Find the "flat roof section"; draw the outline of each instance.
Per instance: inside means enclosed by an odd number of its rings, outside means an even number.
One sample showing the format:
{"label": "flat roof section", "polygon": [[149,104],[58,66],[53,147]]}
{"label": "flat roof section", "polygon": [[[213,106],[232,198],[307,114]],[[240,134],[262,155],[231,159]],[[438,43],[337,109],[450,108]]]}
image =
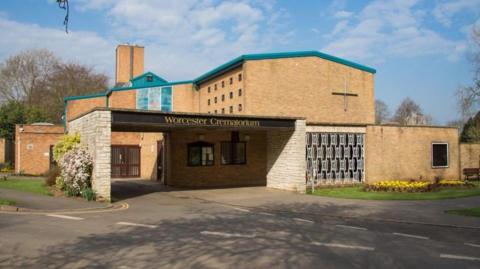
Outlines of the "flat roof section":
{"label": "flat roof section", "polygon": [[282,129],[293,130],[295,127],[295,121],[304,118],[296,117],[280,117],[244,115],[226,115],[198,113],[167,112],[131,109],[120,109],[96,108],[76,118],[81,117],[94,111],[111,111],[112,115],[112,131],[135,132],[154,132],[165,131],[175,129],[182,129],[189,128],[198,129],[249,130],[259,130]]}

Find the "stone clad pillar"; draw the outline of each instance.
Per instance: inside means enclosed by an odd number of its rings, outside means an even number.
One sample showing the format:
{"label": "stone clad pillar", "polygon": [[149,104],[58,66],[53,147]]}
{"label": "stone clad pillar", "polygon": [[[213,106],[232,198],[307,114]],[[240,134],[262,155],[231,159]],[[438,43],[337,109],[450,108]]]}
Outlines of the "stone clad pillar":
{"label": "stone clad pillar", "polygon": [[92,189],[96,192],[98,200],[111,201],[111,112],[107,111],[97,110],[76,119],[68,123],[68,133],[71,134],[79,133],[81,137],[81,143],[87,147],[93,158]]}
{"label": "stone clad pillar", "polygon": [[306,181],[305,177],[306,171],[306,144],[305,140],[306,132],[306,120],[296,120],[295,126],[295,130],[291,131],[267,131],[267,187],[302,192],[302,193],[306,191]]}

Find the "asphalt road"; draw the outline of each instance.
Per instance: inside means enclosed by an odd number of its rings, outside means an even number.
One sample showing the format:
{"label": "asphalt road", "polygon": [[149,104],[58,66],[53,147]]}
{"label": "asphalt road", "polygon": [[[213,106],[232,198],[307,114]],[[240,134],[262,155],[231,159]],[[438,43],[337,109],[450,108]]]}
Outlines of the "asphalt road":
{"label": "asphalt road", "polygon": [[321,208],[311,214],[272,208],[240,207],[163,192],[146,194],[124,200],[131,204],[128,210],[113,212],[78,214],[71,213],[30,215],[0,214],[0,268],[480,268],[480,229],[456,228],[380,221],[371,219],[326,217],[321,214]]}

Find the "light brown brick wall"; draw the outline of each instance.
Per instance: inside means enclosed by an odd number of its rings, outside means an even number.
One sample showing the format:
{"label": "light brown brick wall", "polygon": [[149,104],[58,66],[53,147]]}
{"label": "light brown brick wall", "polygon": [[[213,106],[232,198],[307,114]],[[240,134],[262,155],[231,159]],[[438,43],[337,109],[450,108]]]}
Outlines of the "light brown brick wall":
{"label": "light brown brick wall", "polygon": [[[215,109],[220,115],[223,107],[225,114],[244,114],[245,96],[243,73],[243,68],[239,67],[228,72],[218,77],[201,84],[200,86],[199,101],[199,113],[215,113]],[[239,111],[238,105],[242,104],[242,111]],[[239,89],[242,89],[242,96],[239,96]],[[237,79],[240,73],[242,76],[242,80]],[[230,113],[229,108],[233,107],[233,113]],[[233,98],[230,98],[230,92],[233,92]],[[214,102],[216,96],[217,98],[217,103]],[[210,87],[210,93],[208,93],[208,87]],[[222,87],[222,80],[224,83],[224,87]],[[224,101],[222,101],[222,94],[224,97]],[[210,98],[210,105],[208,105],[208,101]],[[232,84],[230,84],[230,79],[232,79]],[[215,85],[217,85],[217,90],[215,90]]]}
{"label": "light brown brick wall", "polygon": [[136,90],[125,90],[123,91],[113,91],[109,97],[109,107],[112,108],[124,108],[135,109],[136,107]]}
{"label": "light brown brick wall", "polygon": [[[169,171],[170,178],[166,181],[169,185],[183,187],[213,187],[236,186],[266,185],[266,136],[265,132],[256,132],[240,133],[240,138],[242,141],[245,134],[249,135],[250,139],[247,143],[247,165],[221,165],[221,141],[230,141],[230,132],[220,131],[211,131],[203,133],[188,130],[186,131],[175,131],[171,133],[171,140],[169,146],[169,150],[171,158],[170,162]],[[214,143],[214,166],[209,166],[189,167],[187,164],[187,144],[198,141],[198,134],[204,134],[205,137],[204,142]]]}
{"label": "light brown brick wall", "polygon": [[[459,179],[459,140],[458,130],[453,128],[411,127],[388,126],[372,125],[367,127],[366,132],[365,159],[366,164],[366,182],[370,183],[383,180],[404,180],[413,179],[434,180],[436,176],[445,179]],[[447,142],[449,145],[449,168],[432,168],[432,142]]]}
{"label": "light brown brick wall", "polygon": [[[131,78],[141,75],[144,71],[144,48],[139,46],[119,45],[116,50],[116,83],[128,83]],[[132,51],[133,53],[133,59],[132,56]]]}
{"label": "light brown brick wall", "polygon": [[[244,64],[245,102],[245,113],[255,115],[294,116],[306,117],[307,122],[342,123],[374,123],[374,75],[370,73],[316,57],[294,58],[248,61]],[[348,97],[348,110],[344,112],[344,96],[332,95],[332,92],[344,92],[344,78],[345,74],[349,82],[348,92],[358,94],[358,97]]]}
{"label": "light brown brick wall", "polygon": [[[463,171],[464,168],[479,168],[480,166],[480,143],[462,143],[460,144],[460,148],[461,170]],[[463,178],[463,174],[462,172],[462,176]]]}
{"label": "light brown brick wall", "polygon": [[21,125],[16,125],[15,142],[15,171],[18,173],[22,172],[26,174],[39,175],[45,173],[49,168],[49,155],[50,145],[54,145],[62,138],[64,130],[62,125],[47,126],[31,125],[23,125],[23,132],[20,132]]}
{"label": "light brown brick wall", "polygon": [[89,98],[84,99],[72,100],[68,101],[67,106],[66,112],[67,118],[66,116],[67,122],[68,122],[84,113],[85,113],[91,110],[96,107],[105,107],[106,105],[106,97],[102,96],[101,97]]}
{"label": "light brown brick wall", "polygon": [[164,139],[162,133],[151,133],[129,132],[112,132],[111,137],[111,141],[112,145],[139,145],[141,154],[141,170],[140,177],[143,179],[147,179],[156,180],[157,178],[156,170],[157,152],[157,141]]}
{"label": "light brown brick wall", "polygon": [[198,113],[199,109],[198,110],[199,104],[199,94],[200,94],[197,90],[193,89],[193,84],[180,84],[172,86],[172,104],[174,112],[191,112]]}

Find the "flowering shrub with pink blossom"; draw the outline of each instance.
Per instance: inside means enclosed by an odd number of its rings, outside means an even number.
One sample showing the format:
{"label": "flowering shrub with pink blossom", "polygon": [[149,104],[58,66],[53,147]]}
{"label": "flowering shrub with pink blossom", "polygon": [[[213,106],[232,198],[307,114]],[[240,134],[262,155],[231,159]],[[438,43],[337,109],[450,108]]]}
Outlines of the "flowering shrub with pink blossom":
{"label": "flowering shrub with pink blossom", "polygon": [[93,160],[91,156],[87,150],[83,147],[74,147],[65,153],[60,159],[59,164],[61,168],[61,175],[64,184],[63,187],[68,195],[77,196],[81,194],[85,190],[91,188],[91,179],[93,164]]}

